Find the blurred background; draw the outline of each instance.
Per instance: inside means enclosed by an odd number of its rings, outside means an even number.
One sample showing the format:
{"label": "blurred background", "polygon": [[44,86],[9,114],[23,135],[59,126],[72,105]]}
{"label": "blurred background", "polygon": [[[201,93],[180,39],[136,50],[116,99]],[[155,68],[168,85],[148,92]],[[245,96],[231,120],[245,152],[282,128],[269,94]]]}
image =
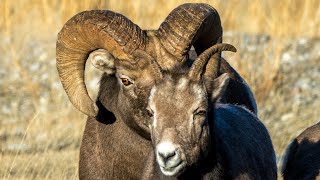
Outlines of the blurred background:
{"label": "blurred background", "polygon": [[[0,0],[0,7],[0,156],[0,179],[78,179],[78,162],[79,148],[86,117],[75,109],[69,101],[60,83],[55,66],[55,43],[57,34],[67,20],[77,13],[85,10],[96,9],[106,9],[121,13],[126,16],[143,29],[156,29],[173,8],[185,2],[181,0],[168,1],[164,0],[137,0],[133,1],[111,0],[84,0],[80,1],[62,0],[58,1],[44,0]],[[286,147],[290,141],[307,127],[319,121],[320,93],[320,1],[316,0],[301,1],[297,0],[206,0],[193,2],[207,2],[217,9],[220,14],[224,30],[224,41],[235,45],[239,51],[235,54],[226,53],[227,60],[246,80],[253,91],[258,102],[259,116],[267,127],[271,135],[277,155],[279,167]],[[99,73],[89,67],[87,84],[93,97],[98,86]]]}

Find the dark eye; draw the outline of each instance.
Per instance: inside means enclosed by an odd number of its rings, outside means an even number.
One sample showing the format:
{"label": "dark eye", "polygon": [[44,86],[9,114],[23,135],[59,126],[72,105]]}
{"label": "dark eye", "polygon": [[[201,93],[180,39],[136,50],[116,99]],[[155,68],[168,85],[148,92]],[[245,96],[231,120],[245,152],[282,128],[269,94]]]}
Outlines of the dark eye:
{"label": "dark eye", "polygon": [[147,109],[147,113],[149,117],[153,117],[153,112],[151,112],[151,111]]}
{"label": "dark eye", "polygon": [[128,86],[132,84],[132,83],[129,79],[125,78],[121,78],[121,80],[123,84],[123,85]]}
{"label": "dark eye", "polygon": [[197,112],[196,115],[198,115],[205,116],[207,112],[205,110],[201,110]]}

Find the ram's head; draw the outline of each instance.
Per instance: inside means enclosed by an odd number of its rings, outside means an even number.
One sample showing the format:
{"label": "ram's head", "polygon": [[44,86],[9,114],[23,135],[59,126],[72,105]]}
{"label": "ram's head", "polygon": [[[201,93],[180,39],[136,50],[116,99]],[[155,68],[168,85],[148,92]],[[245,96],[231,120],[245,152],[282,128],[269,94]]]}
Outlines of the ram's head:
{"label": "ram's head", "polygon": [[224,51],[231,51],[236,52],[236,48],[229,44],[220,43],[209,48],[200,55],[190,69],[181,69],[171,72],[158,73],[159,79],[155,84],[151,90],[147,109],[150,117],[149,125],[152,141],[155,151],[156,160],[163,174],[170,176],[176,176],[182,173],[186,166],[191,166],[199,162],[200,159],[207,155],[210,150],[210,141],[211,137],[209,124],[212,124],[212,106],[222,97],[229,82],[229,78],[228,74],[224,74],[213,80],[206,81],[203,77],[203,73],[208,61],[212,55]]}
{"label": "ram's head", "polygon": [[[98,99],[104,107],[113,113],[117,119],[120,119],[127,123],[130,127],[137,130],[142,135],[148,134],[146,107],[150,90],[157,78],[150,57],[155,59],[163,70],[173,69],[177,66],[187,66],[189,60],[188,55],[191,46],[195,46],[195,51],[199,54],[209,47],[221,41],[222,33],[222,29],[219,15],[212,7],[206,4],[183,4],[172,11],[161,25],[158,30],[151,31],[147,30],[141,30],[138,26],[122,15],[109,11],[96,10],[83,12],[76,15],[67,22],[58,35],[57,45],[57,67],[62,84],[70,100],[77,109],[89,116],[97,116],[99,109],[94,101],[89,97],[84,80],[85,64],[88,58],[96,68],[104,72],[101,81]],[[211,71],[210,67],[215,65],[218,58],[211,58],[215,59],[209,62],[206,73],[210,77],[218,72]]]}

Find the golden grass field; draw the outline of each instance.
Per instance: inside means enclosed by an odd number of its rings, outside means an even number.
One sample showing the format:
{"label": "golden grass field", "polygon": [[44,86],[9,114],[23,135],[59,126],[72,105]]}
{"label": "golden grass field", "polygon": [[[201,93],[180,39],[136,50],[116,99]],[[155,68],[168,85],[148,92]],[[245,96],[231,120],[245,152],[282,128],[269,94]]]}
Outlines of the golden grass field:
{"label": "golden grass field", "polygon": [[[107,9],[123,14],[144,29],[156,29],[172,9],[186,1],[181,0],[169,1],[137,0],[133,1],[113,0],[84,0],[80,1],[62,0],[58,1],[44,0],[0,0],[0,117],[0,179],[78,179],[77,173],[79,148],[86,117],[75,109],[68,100],[59,82],[55,66],[55,42],[57,34],[67,20],[77,13],[84,10],[97,9]],[[307,127],[319,120],[320,114],[316,109],[320,105],[319,98],[312,99],[311,106],[291,106],[291,102],[294,97],[285,99],[283,95],[290,93],[285,83],[278,80],[284,78],[280,73],[280,63],[286,40],[299,37],[315,39],[320,38],[320,0],[281,0],[208,0],[200,1],[195,0],[187,2],[207,2],[217,9],[220,15],[225,33],[245,33],[253,36],[267,34],[272,40],[264,51],[257,54],[244,54],[242,39],[232,38],[224,38],[230,43],[234,44],[239,50],[235,55],[227,54],[229,61],[247,81],[251,87],[257,99],[260,112],[259,116],[268,128],[272,138],[277,155],[281,156],[290,140]],[[89,85],[93,95],[97,86],[97,72],[89,69],[88,77],[90,81]],[[311,66],[319,66],[320,62],[317,58]],[[261,65],[257,68],[251,62]],[[246,57],[256,61],[246,61]]]}

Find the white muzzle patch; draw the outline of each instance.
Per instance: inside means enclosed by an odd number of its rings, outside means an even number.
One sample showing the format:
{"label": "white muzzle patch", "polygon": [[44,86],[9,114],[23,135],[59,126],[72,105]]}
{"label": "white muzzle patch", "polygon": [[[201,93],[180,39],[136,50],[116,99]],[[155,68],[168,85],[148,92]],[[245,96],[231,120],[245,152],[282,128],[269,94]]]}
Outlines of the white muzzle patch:
{"label": "white muzzle patch", "polygon": [[161,142],[163,143],[159,143],[156,147],[156,159],[161,170],[164,175],[169,176],[174,176],[179,174],[186,165],[186,162],[182,159],[182,155],[180,149],[179,151],[179,146],[174,144],[170,142]]}

